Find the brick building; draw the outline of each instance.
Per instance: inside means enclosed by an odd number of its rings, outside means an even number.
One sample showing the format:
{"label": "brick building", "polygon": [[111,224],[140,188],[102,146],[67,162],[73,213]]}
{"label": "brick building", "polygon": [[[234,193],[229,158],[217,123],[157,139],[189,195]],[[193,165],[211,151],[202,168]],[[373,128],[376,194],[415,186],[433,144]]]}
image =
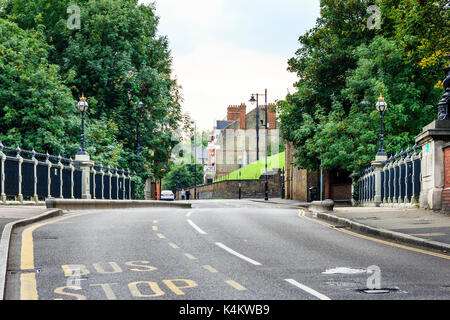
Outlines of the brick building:
{"label": "brick building", "polygon": [[[240,105],[232,105],[227,108],[227,121],[232,121],[221,130],[216,141],[217,146],[215,151],[216,161],[216,177],[220,177],[238,169],[240,164],[244,166],[266,156],[266,151],[273,155],[279,152],[280,141],[278,125],[276,119],[276,114],[274,108],[274,104],[269,104],[267,115],[268,129],[265,128],[265,106],[260,106],[247,113],[247,107],[245,103]],[[242,157],[241,163],[238,162],[240,157]],[[260,119],[257,126],[257,118]]]}
{"label": "brick building", "polygon": [[[320,200],[320,194],[322,191],[322,199],[331,199],[338,203],[351,203],[352,193],[352,182],[350,178],[350,173],[340,169],[315,171],[311,171],[297,168],[293,163],[295,162],[295,149],[292,144],[285,142],[285,174],[284,178],[285,190],[285,198],[294,200],[307,201]],[[315,196],[311,193],[310,188],[315,188]]]}

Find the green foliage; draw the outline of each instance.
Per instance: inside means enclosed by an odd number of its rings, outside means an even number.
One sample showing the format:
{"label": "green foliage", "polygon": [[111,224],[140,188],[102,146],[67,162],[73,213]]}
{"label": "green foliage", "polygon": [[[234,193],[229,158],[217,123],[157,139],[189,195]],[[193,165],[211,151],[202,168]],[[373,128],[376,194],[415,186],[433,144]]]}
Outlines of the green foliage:
{"label": "green foliage", "polygon": [[75,103],[69,90],[65,85],[59,74],[59,67],[49,63],[47,58],[49,47],[42,39],[42,34],[41,30],[36,31],[32,30],[28,31],[21,30],[17,25],[0,18],[0,117],[2,121],[0,128],[0,141],[9,146],[19,146],[23,149],[35,149],[42,152],[48,151],[54,154],[66,155],[70,150],[70,146],[75,140],[67,134],[67,130],[76,132],[76,124],[74,110]]}
{"label": "green foliage", "polygon": [[178,190],[193,187],[195,183],[194,177],[196,177],[196,181],[197,185],[203,184],[203,169],[201,165],[197,165],[195,170],[194,165],[188,164],[179,164],[172,167],[165,177],[163,181],[163,190],[170,190],[174,192]]}
{"label": "green foliage", "polygon": [[[74,107],[83,92],[88,99],[89,109],[86,125],[86,147],[92,158],[105,164],[135,170],[143,179],[151,175],[159,179],[163,176],[174,144],[172,135],[182,121],[179,86],[171,76],[171,59],[167,38],[157,35],[158,18],[154,13],[154,5],[138,5],[138,0],[108,0],[68,2],[64,0],[5,0],[0,3],[0,16],[18,25],[8,24],[2,34],[0,57],[4,57],[0,84],[9,88],[0,94],[1,117],[7,119],[7,126],[2,126],[0,133],[6,143],[22,143],[25,147],[34,146],[37,150],[47,149],[52,152],[73,155],[76,151],[80,133],[79,116]],[[69,16],[67,9],[73,3],[81,8],[81,29],[69,30],[66,23]],[[141,137],[142,152],[136,155],[137,134]],[[15,47],[8,51],[7,45]]]}
{"label": "green foliage", "polygon": [[[394,154],[414,144],[414,138],[424,126],[434,119],[441,91],[435,87],[442,74],[443,59],[437,57],[436,64],[425,65],[424,61],[431,52],[448,50],[448,32],[438,31],[431,17],[439,6],[445,13],[440,12],[436,21],[437,25],[448,26],[448,9],[443,9],[443,1],[431,2],[415,0],[378,1],[383,17],[381,29],[370,30],[365,26],[369,15],[366,11],[367,3],[352,0],[340,1],[321,1],[322,12],[315,27],[299,39],[301,47],[289,62],[290,70],[298,74],[297,90],[278,103],[283,137],[294,144],[297,150],[296,161],[300,167],[313,170],[321,166],[327,169],[339,168],[359,172],[371,164],[378,149],[380,116],[374,107],[380,94],[380,85],[389,107],[385,113],[385,147],[388,154]],[[411,5],[419,11],[409,10]],[[420,27],[412,27],[420,22]],[[438,38],[444,42],[444,48]],[[424,43],[430,44],[426,49]]]}

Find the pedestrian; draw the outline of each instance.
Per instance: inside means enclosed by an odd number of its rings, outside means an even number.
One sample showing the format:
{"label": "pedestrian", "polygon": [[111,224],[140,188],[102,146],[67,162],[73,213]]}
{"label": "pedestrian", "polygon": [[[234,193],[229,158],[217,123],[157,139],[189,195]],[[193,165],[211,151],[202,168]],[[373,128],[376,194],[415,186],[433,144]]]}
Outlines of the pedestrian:
{"label": "pedestrian", "polygon": [[186,200],[189,200],[190,198],[190,190],[187,190],[186,193]]}
{"label": "pedestrian", "polygon": [[186,191],[183,189],[182,188],[181,195],[182,200],[185,200],[186,195]]}

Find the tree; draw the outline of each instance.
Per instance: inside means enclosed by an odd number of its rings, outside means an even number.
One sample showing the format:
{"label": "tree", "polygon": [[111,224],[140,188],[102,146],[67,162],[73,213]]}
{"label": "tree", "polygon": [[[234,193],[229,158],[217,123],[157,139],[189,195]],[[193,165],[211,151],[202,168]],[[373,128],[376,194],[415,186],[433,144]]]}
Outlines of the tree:
{"label": "tree", "polygon": [[[155,14],[154,4],[140,5],[137,0],[101,0],[95,1],[81,0],[77,2],[80,9],[81,28],[72,30],[67,27],[67,8],[70,4],[63,0],[9,0],[4,3],[0,14],[27,30],[42,30],[42,38],[49,46],[49,62],[59,66],[59,72],[74,96],[79,97],[83,92],[88,99],[90,118],[101,121],[114,129],[108,131],[119,145],[109,152],[117,155],[115,161],[122,167],[128,167],[144,178],[151,176],[160,177],[162,169],[170,157],[171,151],[175,144],[172,136],[182,121],[180,88],[171,75],[172,60],[168,46],[168,38],[157,35],[158,18]],[[140,153],[136,151],[137,135],[141,138],[142,149]]]}
{"label": "tree", "polygon": [[0,117],[2,121],[0,128],[0,139],[5,145],[16,146],[30,150],[34,148],[38,151],[66,155],[70,152],[75,141],[75,136],[67,135],[68,131],[77,132],[77,123],[74,110],[76,103],[73,99],[70,91],[65,85],[59,74],[59,67],[48,62],[48,46],[43,40],[42,29],[36,30],[24,31],[15,24],[0,18]]}
{"label": "tree", "polygon": [[[163,181],[163,188],[167,190],[171,190],[174,192],[181,189],[185,189],[193,187],[195,183],[194,176],[194,165],[190,164],[181,164],[177,165],[174,165],[170,170],[165,177]],[[197,186],[203,183],[203,170],[197,170],[196,178]]]}
{"label": "tree", "polygon": [[[435,118],[435,108],[442,91],[435,85],[442,76],[442,69],[438,72],[442,59],[437,59],[439,63],[427,65],[423,63],[426,52],[422,46],[427,36],[434,45],[438,36],[448,39],[448,32],[436,32],[435,24],[429,19],[444,2],[429,2],[417,0],[392,1],[388,0],[376,2],[382,9],[382,29],[360,31],[367,19],[364,15],[367,4],[348,1],[323,1],[321,17],[317,21],[316,27],[300,38],[301,48],[290,62],[290,70],[298,72],[297,92],[288,95],[285,100],[279,102],[282,135],[297,148],[297,165],[307,169],[317,169],[319,165],[327,169],[340,168],[358,172],[370,165],[378,147],[379,115],[374,106],[380,93],[380,85],[390,106],[385,114],[386,133],[385,144],[388,153],[394,154],[414,144],[414,138],[424,126]],[[354,14],[348,18],[342,8],[355,9]],[[412,27],[420,20],[416,17],[423,17],[423,25],[417,28]],[[347,30],[345,23],[350,23],[356,32]],[[438,19],[438,24],[447,25],[449,20]],[[421,12],[416,14],[408,5],[412,5]],[[330,59],[335,53],[344,59]],[[431,46],[430,52],[438,48]]]}

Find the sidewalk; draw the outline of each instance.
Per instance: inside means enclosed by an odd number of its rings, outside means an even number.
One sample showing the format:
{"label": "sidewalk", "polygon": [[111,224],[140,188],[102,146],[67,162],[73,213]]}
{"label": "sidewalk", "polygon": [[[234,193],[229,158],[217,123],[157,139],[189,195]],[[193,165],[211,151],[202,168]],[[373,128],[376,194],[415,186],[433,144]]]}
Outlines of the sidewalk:
{"label": "sidewalk", "polygon": [[0,238],[6,224],[19,220],[30,218],[41,214],[50,210],[43,206],[11,206],[8,205],[4,206],[0,206]]}
{"label": "sidewalk", "polygon": [[[355,207],[335,206],[333,212],[322,212],[316,215],[319,218],[329,220],[339,223],[344,223],[352,228],[368,231],[375,234],[391,237],[398,240],[400,239],[410,243],[425,245],[430,246],[442,244],[443,247],[450,247],[450,214],[415,208],[364,207]],[[306,208],[308,204],[300,201],[280,199],[270,199],[267,203],[283,205],[293,207]],[[264,200],[252,200],[260,203],[265,201]],[[413,241],[415,238],[423,241]]]}

